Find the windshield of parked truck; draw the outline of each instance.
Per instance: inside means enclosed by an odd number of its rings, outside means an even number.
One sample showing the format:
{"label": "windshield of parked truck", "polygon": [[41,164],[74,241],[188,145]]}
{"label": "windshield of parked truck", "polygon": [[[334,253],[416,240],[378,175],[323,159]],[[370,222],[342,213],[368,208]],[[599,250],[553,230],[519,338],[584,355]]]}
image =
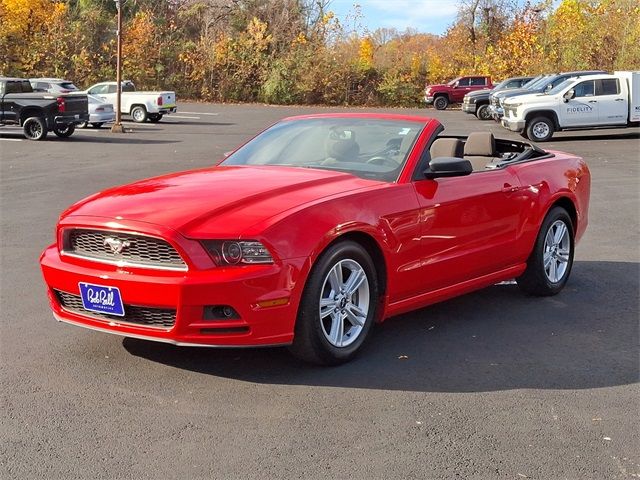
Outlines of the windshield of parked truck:
{"label": "windshield of parked truck", "polygon": [[527,86],[528,89],[533,90],[543,90],[546,86],[548,84],[554,79],[554,76],[549,76],[548,75],[541,77],[539,80],[532,84]]}
{"label": "windshield of parked truck", "polygon": [[522,88],[527,88],[527,89],[531,88],[545,77],[545,75],[539,75],[529,81],[522,86]]}
{"label": "windshield of parked truck", "polygon": [[545,93],[551,95],[553,95],[561,92],[562,91],[575,81],[575,79],[574,78],[570,78],[560,83]]}
{"label": "windshield of parked truck", "polygon": [[454,79],[447,83],[446,85],[451,86],[452,86],[462,78],[463,77],[458,77]]}

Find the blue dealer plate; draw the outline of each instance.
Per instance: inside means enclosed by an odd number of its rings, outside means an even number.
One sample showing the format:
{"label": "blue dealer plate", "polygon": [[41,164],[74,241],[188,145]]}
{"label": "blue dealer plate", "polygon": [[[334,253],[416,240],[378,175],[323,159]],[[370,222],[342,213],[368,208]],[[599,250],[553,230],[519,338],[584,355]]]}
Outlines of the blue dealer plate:
{"label": "blue dealer plate", "polygon": [[94,312],[114,315],[119,316],[125,316],[124,309],[119,289],[115,287],[110,287],[80,282],[79,287],[84,309]]}

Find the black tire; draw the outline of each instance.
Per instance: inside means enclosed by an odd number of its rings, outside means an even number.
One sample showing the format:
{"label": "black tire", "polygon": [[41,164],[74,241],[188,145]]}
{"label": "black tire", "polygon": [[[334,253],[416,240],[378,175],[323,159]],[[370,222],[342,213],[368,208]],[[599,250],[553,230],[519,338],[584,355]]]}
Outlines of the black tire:
{"label": "black tire", "polygon": [[434,105],[435,109],[440,110],[445,110],[449,104],[449,101],[447,97],[443,95],[439,95],[441,96],[437,96],[434,100]]}
{"label": "black tire", "polygon": [[481,120],[489,120],[492,118],[490,110],[490,106],[487,104],[483,104],[478,107],[475,114],[478,119]]}
{"label": "black tire", "polygon": [[[375,267],[369,253],[359,244],[352,241],[342,241],[331,246],[321,255],[313,267],[306,284],[301,300],[295,327],[293,344],[289,347],[292,354],[304,361],[320,365],[335,365],[349,361],[359,352],[371,329],[376,317],[379,300],[378,284]],[[357,269],[366,276],[366,285],[363,279],[360,288],[351,295],[343,295],[341,291],[334,295],[334,289],[331,285],[330,273],[337,268],[342,272],[350,272],[342,281],[346,286],[354,270],[343,269],[344,265]],[[321,319],[320,306],[321,297],[334,302],[332,313],[336,313],[335,307],[343,309],[336,314],[343,319],[335,325],[340,325],[338,343],[345,342],[345,346],[337,346],[329,339],[334,331],[332,327],[337,320],[330,312]],[[359,326],[351,322],[345,313],[356,303],[362,305],[364,301],[368,302],[366,316]]]}
{"label": "black tire", "polygon": [[37,141],[41,141],[45,139],[47,135],[47,129],[45,121],[42,117],[28,117],[23,123],[23,134],[26,139]]}
{"label": "black tire", "polygon": [[541,116],[542,117],[537,117],[527,123],[525,131],[528,139],[537,142],[545,142],[551,139],[555,130],[553,121],[547,117]]}
{"label": "black tire", "polygon": [[[574,226],[570,216],[564,208],[556,206],[548,212],[542,224],[535,243],[534,248],[527,262],[527,267],[524,273],[515,280],[522,291],[530,295],[543,296],[550,296],[555,295],[563,289],[570,275],[574,256]],[[555,249],[549,249],[547,235],[558,231],[556,227],[560,222],[565,226],[569,251],[567,255],[562,255],[563,251],[562,247]],[[554,270],[559,278],[551,279],[545,264],[545,254],[550,260],[550,264],[561,265],[566,263],[565,269],[561,276],[557,268]],[[566,261],[560,260],[560,256],[566,257]]]}
{"label": "black tire", "polygon": [[56,126],[53,130],[56,135],[61,138],[67,138],[71,136],[75,131],[75,125],[73,124],[72,124],[61,127]]}
{"label": "black tire", "polygon": [[92,127],[97,129],[101,128],[104,123],[105,122],[93,122],[95,123],[91,123],[91,125]]}
{"label": "black tire", "polygon": [[148,120],[148,115],[145,107],[140,105],[139,105],[132,107],[130,114],[134,122],[139,123],[144,123]]}
{"label": "black tire", "polygon": [[160,122],[163,116],[163,114],[149,114],[148,116],[148,120],[152,123],[156,123]]}

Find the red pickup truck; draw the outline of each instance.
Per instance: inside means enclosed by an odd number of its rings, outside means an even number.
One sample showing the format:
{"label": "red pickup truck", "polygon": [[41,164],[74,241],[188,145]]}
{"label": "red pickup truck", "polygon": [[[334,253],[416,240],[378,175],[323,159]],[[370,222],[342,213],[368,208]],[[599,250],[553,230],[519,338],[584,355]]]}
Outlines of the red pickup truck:
{"label": "red pickup truck", "polygon": [[471,91],[494,88],[489,76],[461,76],[445,84],[429,85],[425,86],[425,94],[424,99],[427,104],[433,104],[436,109],[443,110],[451,103],[461,103],[465,95]]}

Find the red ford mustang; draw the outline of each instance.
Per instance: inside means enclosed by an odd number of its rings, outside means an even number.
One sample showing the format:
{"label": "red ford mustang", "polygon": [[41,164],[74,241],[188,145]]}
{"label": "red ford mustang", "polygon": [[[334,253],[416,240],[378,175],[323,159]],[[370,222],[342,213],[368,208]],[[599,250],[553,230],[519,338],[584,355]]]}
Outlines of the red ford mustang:
{"label": "red ford mustang", "polygon": [[287,118],[262,132],[214,167],[172,174],[106,190],[76,203],[63,213],[58,224],[56,242],[42,253],[41,264],[55,318],[61,321],[105,332],[181,345],[206,346],[250,346],[289,345],[292,352],[304,360],[324,364],[340,363],[353,357],[365,341],[373,322],[515,277],[524,293],[550,296],[562,290],[571,272],[575,243],[586,230],[591,173],[581,158],[561,152],[544,151],[528,143],[497,139],[482,131],[465,137],[445,136],[438,120],[420,117],[376,114],[330,114]]}

